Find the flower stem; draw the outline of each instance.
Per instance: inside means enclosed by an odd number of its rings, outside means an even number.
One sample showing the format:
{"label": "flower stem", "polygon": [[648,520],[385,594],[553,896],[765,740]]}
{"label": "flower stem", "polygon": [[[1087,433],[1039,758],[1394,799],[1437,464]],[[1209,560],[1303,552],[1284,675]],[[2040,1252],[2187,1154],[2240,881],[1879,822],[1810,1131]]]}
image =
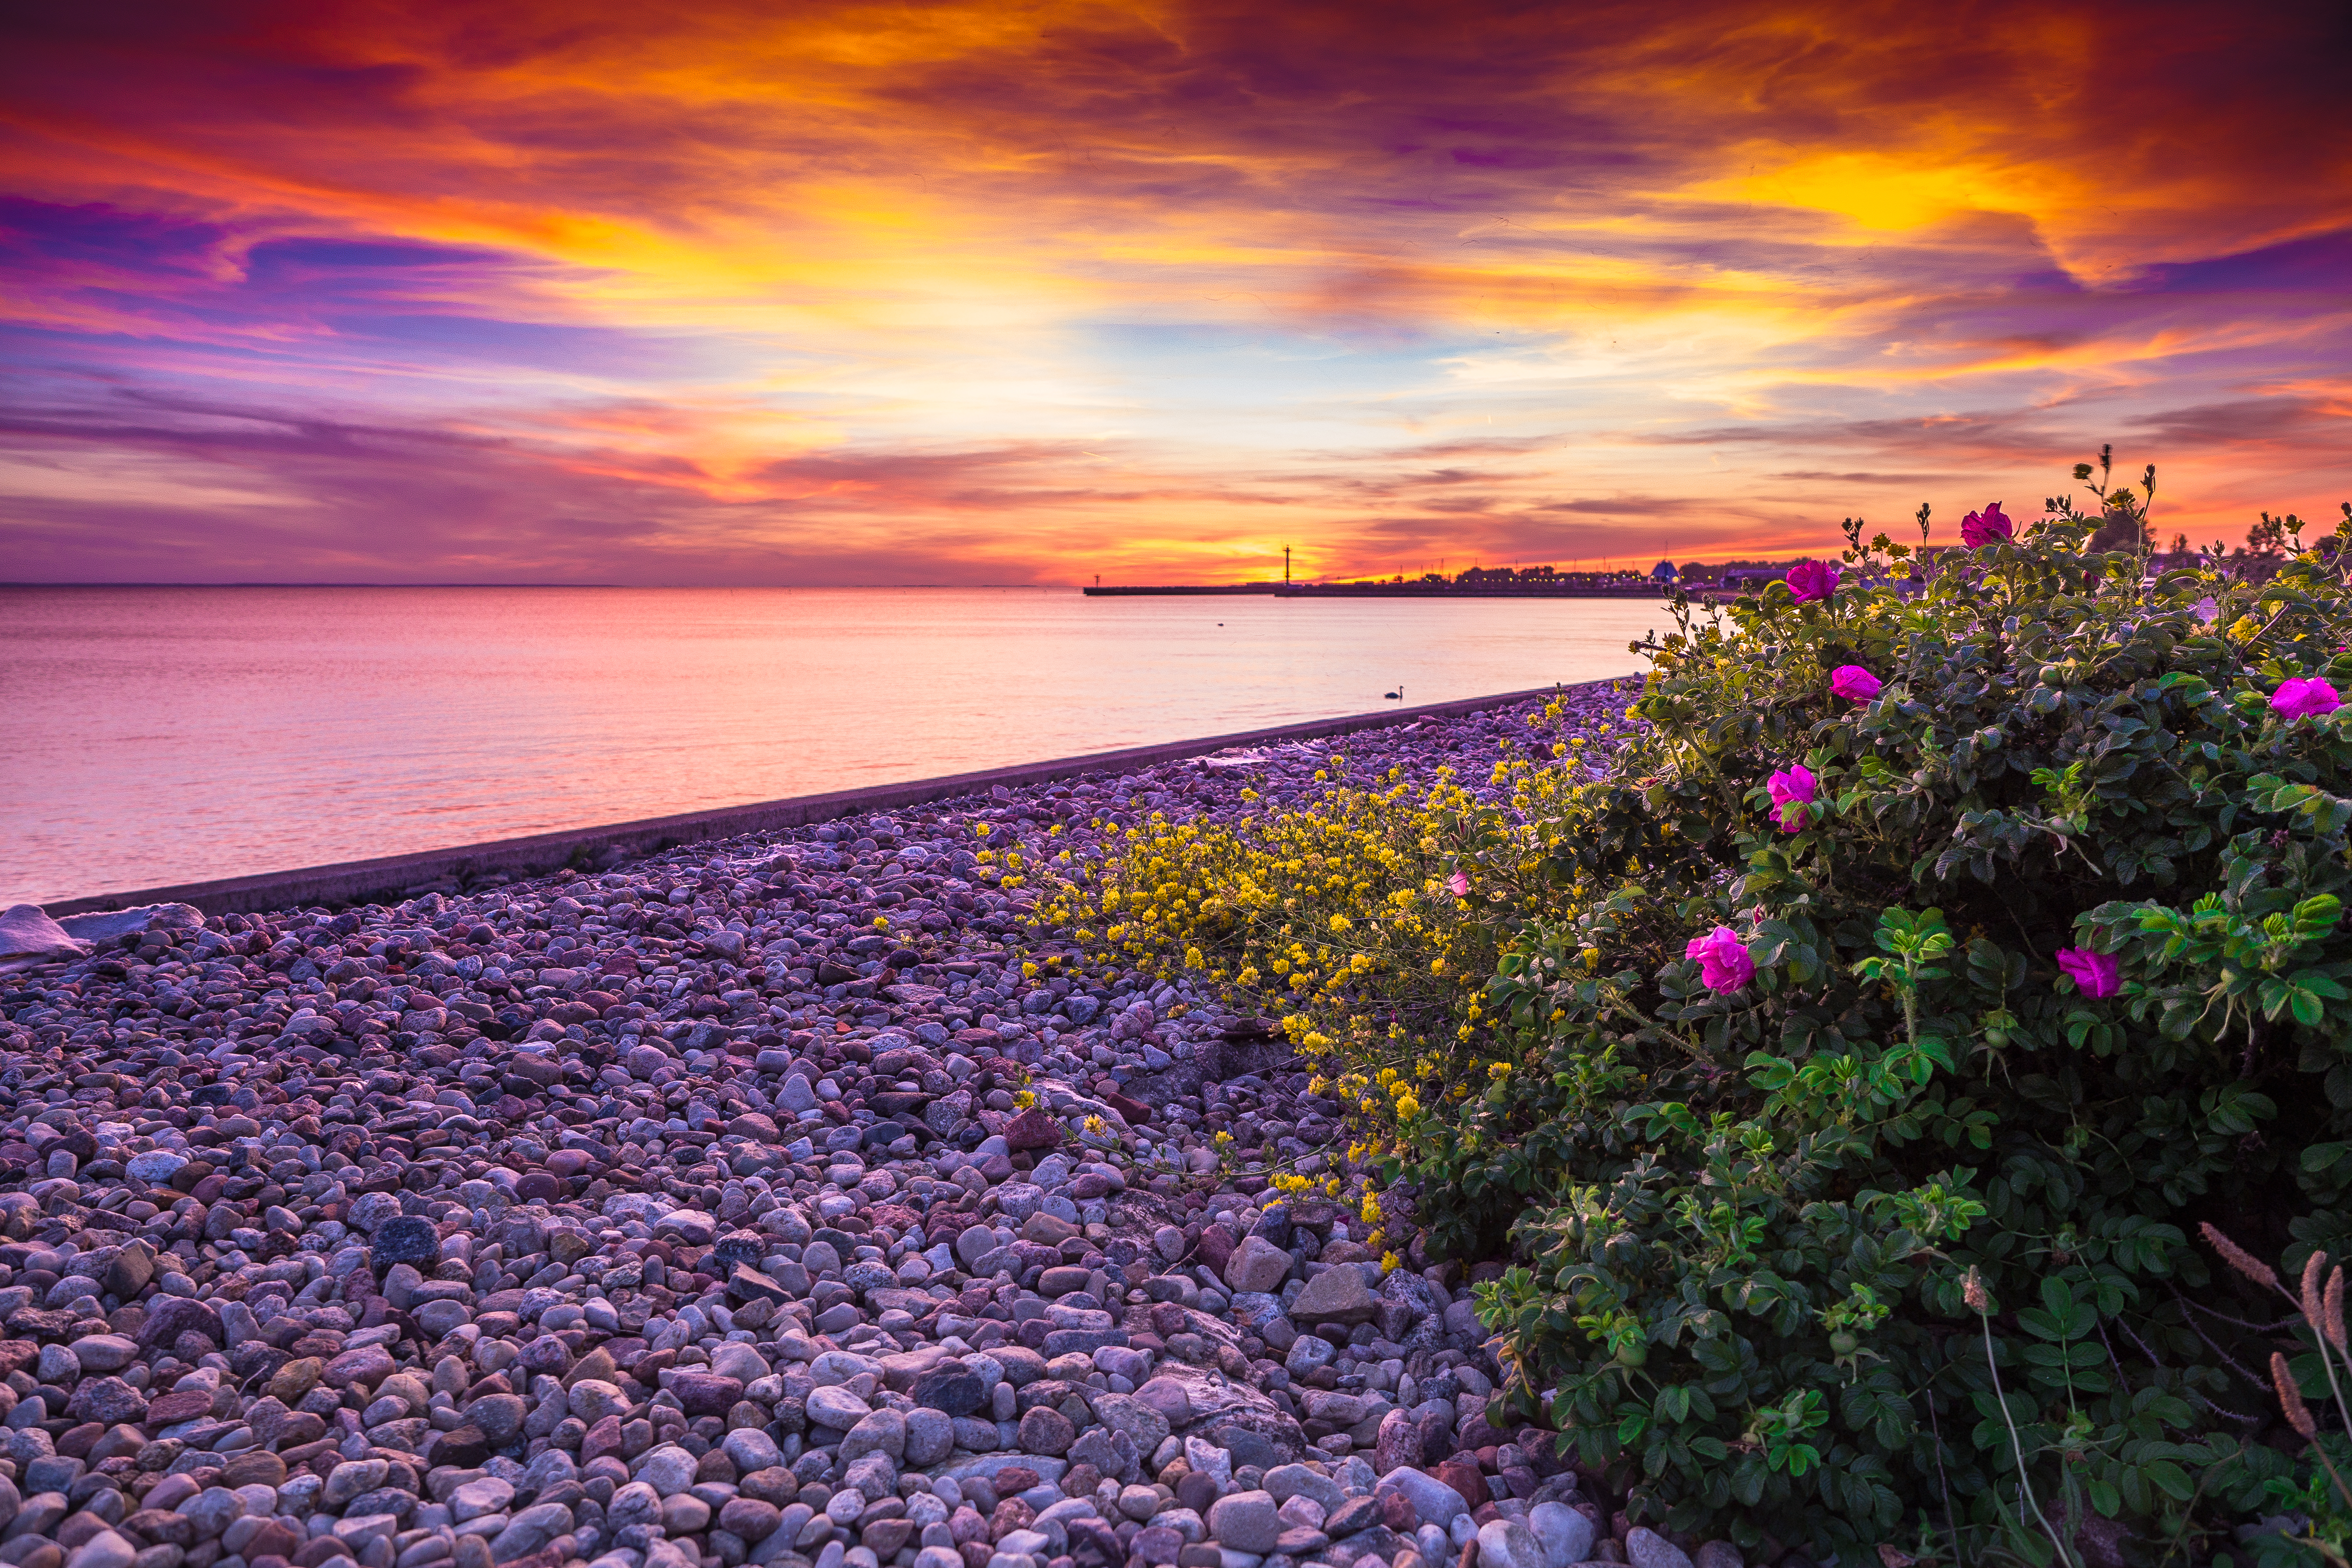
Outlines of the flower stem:
{"label": "flower stem", "polygon": [[2070,1568],[2078,1568],[2075,1558],[2040,1509],[2026,1474],[2026,1461],[2014,1421],[2009,1410],[2000,1384],[1989,1315],[1979,1312],[1988,1356],[1988,1366],[1997,1401],[2000,1405],[2018,1468],[2021,1489],[2035,1519],[2052,1541],[2060,1563]]}

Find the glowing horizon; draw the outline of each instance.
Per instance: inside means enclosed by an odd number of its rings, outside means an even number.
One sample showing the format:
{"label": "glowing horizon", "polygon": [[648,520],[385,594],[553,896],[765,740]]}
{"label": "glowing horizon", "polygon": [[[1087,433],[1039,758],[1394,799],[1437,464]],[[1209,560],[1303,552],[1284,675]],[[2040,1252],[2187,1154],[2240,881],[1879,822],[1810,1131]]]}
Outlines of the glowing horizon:
{"label": "glowing horizon", "polygon": [[2158,531],[2237,542],[2261,509],[2332,522],[2352,472],[2352,112],[2335,88],[2344,25],[2326,7],[1999,6],[1935,16],[1889,6],[1402,10],[1034,4],[705,8],[685,16],[578,4],[557,7],[210,6],[14,23],[0,112],[8,390],[0,405],[0,577],[17,582],[1213,583],[1277,575],[1286,543],[1301,577],[1390,575],[1465,566],[1783,556],[1834,549],[1849,514],[1901,536],[1923,500],[1950,542],[1958,514],[1997,499],[2029,517],[2105,441],[2125,474],[2158,465]]}

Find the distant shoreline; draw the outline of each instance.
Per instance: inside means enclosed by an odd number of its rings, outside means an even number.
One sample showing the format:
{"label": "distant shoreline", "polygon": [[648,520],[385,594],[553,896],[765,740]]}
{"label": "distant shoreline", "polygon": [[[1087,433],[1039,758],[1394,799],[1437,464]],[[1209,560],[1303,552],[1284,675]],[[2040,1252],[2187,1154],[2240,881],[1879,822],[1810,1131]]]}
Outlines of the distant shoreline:
{"label": "distant shoreline", "polygon": [[1573,598],[1664,599],[1668,587],[1653,582],[1619,585],[1536,582],[1512,584],[1477,584],[1415,583],[1265,584],[1201,586],[1089,586],[1081,591],[1089,597],[1244,595],[1281,598],[1359,598],[1389,597],[1424,599],[1475,598],[1546,599]]}

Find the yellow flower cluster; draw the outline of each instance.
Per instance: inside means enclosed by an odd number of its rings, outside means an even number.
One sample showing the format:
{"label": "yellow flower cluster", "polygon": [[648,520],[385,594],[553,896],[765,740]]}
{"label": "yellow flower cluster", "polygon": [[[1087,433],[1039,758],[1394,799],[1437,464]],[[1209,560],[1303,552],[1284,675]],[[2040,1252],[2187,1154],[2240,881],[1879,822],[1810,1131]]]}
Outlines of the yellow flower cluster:
{"label": "yellow flower cluster", "polygon": [[[1333,1075],[1317,1091],[1334,1090],[1373,1125],[1404,1131],[1482,1069],[1480,989],[1495,970],[1494,917],[1559,893],[1541,884],[1541,867],[1582,774],[1581,739],[1554,740],[1564,715],[1557,702],[1530,719],[1531,744],[1504,741],[1489,800],[1481,800],[1445,770],[1423,791],[1409,787],[1396,770],[1367,787],[1330,783],[1311,804],[1223,821],[1171,823],[1160,814],[1107,840],[1100,856],[1045,862],[1028,923],[1081,944],[1071,970],[1140,971],[1167,979],[1187,970],[1224,989],[1229,1004],[1275,1015],[1300,1053],[1331,1062]],[[1318,778],[1346,780],[1346,758],[1334,755]]]}

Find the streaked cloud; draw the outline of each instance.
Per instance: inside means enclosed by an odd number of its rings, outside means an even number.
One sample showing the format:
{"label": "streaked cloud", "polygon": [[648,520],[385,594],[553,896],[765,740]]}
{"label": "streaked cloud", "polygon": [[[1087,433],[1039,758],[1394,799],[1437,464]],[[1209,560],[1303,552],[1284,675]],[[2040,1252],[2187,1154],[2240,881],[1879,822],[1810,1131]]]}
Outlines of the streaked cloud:
{"label": "streaked cloud", "polygon": [[1310,573],[1828,548],[1841,517],[2052,493],[2102,440],[2164,470],[2162,512],[2199,537],[2241,531],[2256,509],[2325,513],[2352,490],[2352,114],[2336,83],[2350,49],[2338,9],[2294,4],[2223,16],[2204,5],[1421,7],[945,4],[659,8],[530,0],[512,5],[146,5],[18,17],[0,63],[0,500],[11,579],[784,582],[1021,581],[1263,575],[1290,543]]}

